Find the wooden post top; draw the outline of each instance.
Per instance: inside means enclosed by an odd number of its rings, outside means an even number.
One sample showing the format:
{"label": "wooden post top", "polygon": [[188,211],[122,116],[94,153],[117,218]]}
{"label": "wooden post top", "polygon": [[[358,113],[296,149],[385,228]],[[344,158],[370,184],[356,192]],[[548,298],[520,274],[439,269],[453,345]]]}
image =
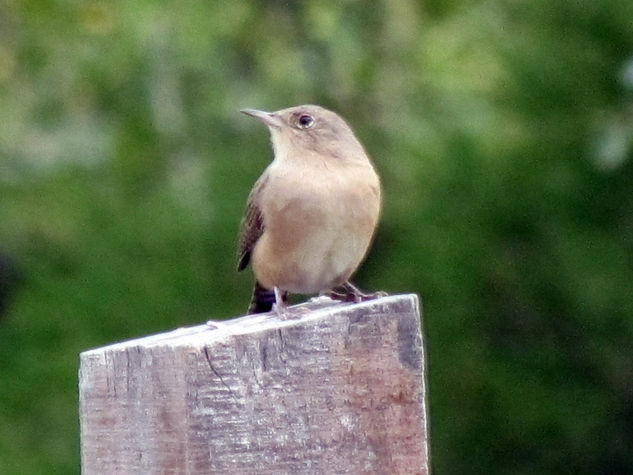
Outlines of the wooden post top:
{"label": "wooden post top", "polygon": [[165,332],[128,340],[84,351],[80,355],[81,359],[94,357],[109,351],[119,351],[140,346],[147,347],[158,345],[168,345],[172,346],[183,345],[205,345],[231,336],[242,335],[264,331],[312,323],[329,318],[334,314],[348,313],[372,315],[387,311],[394,313],[419,312],[419,300],[416,294],[389,296],[356,304],[339,302],[326,298],[320,298],[290,307],[290,318],[281,319],[274,313],[257,314],[247,315],[227,320],[215,321],[189,327],[184,327]]}

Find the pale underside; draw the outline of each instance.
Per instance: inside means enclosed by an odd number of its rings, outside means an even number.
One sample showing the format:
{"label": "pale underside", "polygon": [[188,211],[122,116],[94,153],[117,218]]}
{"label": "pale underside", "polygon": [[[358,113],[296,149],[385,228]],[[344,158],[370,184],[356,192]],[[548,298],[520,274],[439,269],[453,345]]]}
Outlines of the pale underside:
{"label": "pale underside", "polygon": [[268,168],[256,184],[250,196],[240,238],[240,270],[251,261],[256,280],[267,289],[277,288],[294,293],[315,293],[331,289],[345,282],[356,269],[365,255],[377,223],[380,204],[380,187],[378,177],[369,163],[329,167],[321,161],[298,167],[278,166],[275,160]]}

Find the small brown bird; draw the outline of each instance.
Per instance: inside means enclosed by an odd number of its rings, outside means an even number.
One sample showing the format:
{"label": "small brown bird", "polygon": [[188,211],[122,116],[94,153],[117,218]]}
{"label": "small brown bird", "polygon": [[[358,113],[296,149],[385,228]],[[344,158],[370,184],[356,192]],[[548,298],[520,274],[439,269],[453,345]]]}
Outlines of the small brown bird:
{"label": "small brown bird", "polygon": [[[240,234],[238,271],[244,270],[251,261],[256,281],[249,313],[269,312],[276,302],[278,311],[284,308],[288,293],[312,294],[329,291],[332,298],[357,301],[374,298],[380,294],[363,294],[348,281],[364,258],[377,225],[381,204],[381,191],[379,178],[363,148],[346,122],[335,113],[315,105],[303,105],[269,113],[250,109],[240,111],[264,122],[270,130],[275,158],[255,184],[249,196]],[[342,292],[334,291],[340,287]]]}

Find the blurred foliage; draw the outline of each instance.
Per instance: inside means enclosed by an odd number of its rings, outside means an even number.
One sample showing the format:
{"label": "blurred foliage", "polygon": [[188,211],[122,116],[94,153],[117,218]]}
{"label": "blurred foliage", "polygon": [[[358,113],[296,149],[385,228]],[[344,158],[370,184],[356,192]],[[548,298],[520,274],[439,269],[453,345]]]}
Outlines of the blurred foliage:
{"label": "blurred foliage", "polygon": [[318,103],[343,113],[364,142],[384,180],[384,217],[373,249],[356,280],[363,288],[422,294],[428,347],[433,466],[435,474],[630,474],[633,461],[633,2],[621,0],[588,1],[444,0],[317,1],[163,2],[9,0],[0,4],[0,301],[5,310],[0,321],[0,472],[4,473],[79,473],[76,371],[79,351],[123,339],[243,313],[249,299],[251,275],[235,273],[234,240],[248,190],[271,158],[266,129],[236,112],[243,107],[275,109],[302,103]]}

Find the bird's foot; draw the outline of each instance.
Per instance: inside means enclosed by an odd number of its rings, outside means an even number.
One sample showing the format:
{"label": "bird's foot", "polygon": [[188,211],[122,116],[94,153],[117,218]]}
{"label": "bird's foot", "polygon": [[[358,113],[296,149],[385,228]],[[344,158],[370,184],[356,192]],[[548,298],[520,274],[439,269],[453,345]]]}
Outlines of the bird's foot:
{"label": "bird's foot", "polygon": [[285,294],[276,287],[274,289],[276,300],[272,307],[272,313],[277,316],[278,319],[283,320],[299,319],[303,316],[312,312],[312,310],[303,306],[299,306],[289,307],[287,302],[285,299]]}
{"label": "bird's foot", "polygon": [[347,302],[353,302],[357,303],[384,297],[388,295],[388,293],[381,291],[370,293],[364,293],[350,282],[346,281],[345,283],[326,294],[332,299]]}
{"label": "bird's foot", "polygon": [[280,318],[285,318],[288,312],[288,307],[285,302],[280,302],[282,303],[273,303],[271,312],[275,315]]}
{"label": "bird's foot", "polygon": [[284,320],[294,318],[299,318],[296,316],[294,316],[292,311],[290,311],[288,304],[284,298],[284,294],[278,287],[274,287],[273,291],[275,295],[275,302],[272,306],[272,313],[276,315],[280,320]]}
{"label": "bird's foot", "polygon": [[288,320],[299,319],[303,316],[312,312],[310,309],[303,307],[296,307],[290,308],[284,301],[283,305],[273,304],[272,313],[280,320]]}

